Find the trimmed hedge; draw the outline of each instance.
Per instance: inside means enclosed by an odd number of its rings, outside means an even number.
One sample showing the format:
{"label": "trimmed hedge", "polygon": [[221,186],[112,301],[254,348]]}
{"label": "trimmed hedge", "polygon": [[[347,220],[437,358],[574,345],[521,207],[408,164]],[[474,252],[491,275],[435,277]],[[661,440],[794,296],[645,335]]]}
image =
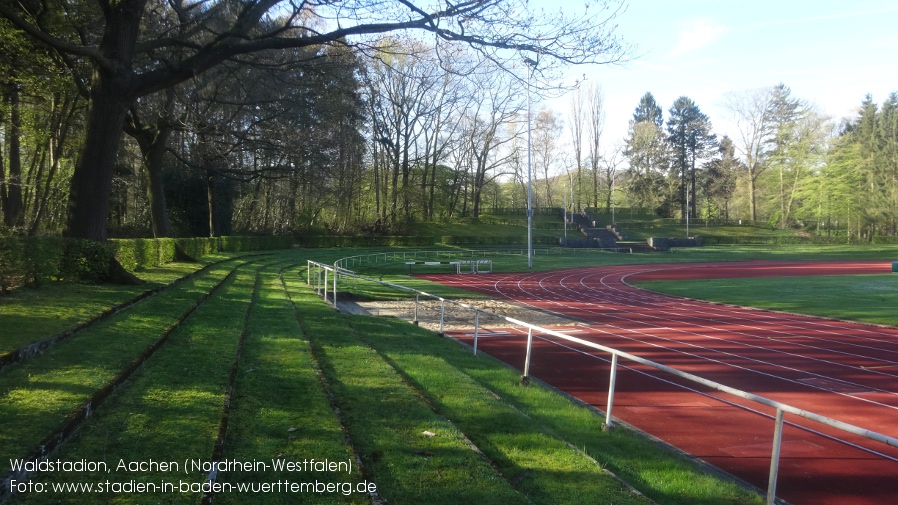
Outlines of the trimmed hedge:
{"label": "trimmed hedge", "polygon": [[788,245],[817,244],[821,245],[845,243],[844,239],[824,237],[780,236],[741,236],[737,237],[729,236],[702,235],[702,240],[703,244],[708,245]]}
{"label": "trimmed hedge", "polygon": [[434,244],[434,239],[430,237],[402,236],[343,236],[312,235],[308,236],[299,236],[295,238],[300,247],[317,248],[340,247],[386,247],[393,246],[398,247],[421,246],[428,246]]}
{"label": "trimmed hedge", "polygon": [[[302,247],[314,248],[337,247],[411,247],[441,245],[519,245],[525,242],[525,237],[499,236],[417,236],[316,236],[304,236],[296,238],[297,243]],[[549,245],[557,245],[557,238],[534,237],[534,244]]]}
{"label": "trimmed hedge", "polygon": [[162,238],[160,239],[114,239],[109,241],[114,255],[125,269],[131,271],[139,269],[161,265],[176,260],[176,251],[175,240],[170,238]]}
{"label": "trimmed hedge", "polygon": [[59,238],[15,237],[0,237],[0,292],[6,293],[11,287],[21,284],[37,285],[53,276],[58,276],[62,265],[63,251],[63,240]]}
{"label": "trimmed hedge", "polygon": [[175,260],[194,261],[205,255],[216,252],[236,252],[291,248],[294,244],[294,238],[287,236],[262,236],[256,237],[234,236],[234,237],[138,239],[113,239],[105,243],[55,237],[0,237],[0,293],[4,293],[16,285],[36,285],[53,278],[92,283],[108,280],[113,256],[128,272],[158,266]]}

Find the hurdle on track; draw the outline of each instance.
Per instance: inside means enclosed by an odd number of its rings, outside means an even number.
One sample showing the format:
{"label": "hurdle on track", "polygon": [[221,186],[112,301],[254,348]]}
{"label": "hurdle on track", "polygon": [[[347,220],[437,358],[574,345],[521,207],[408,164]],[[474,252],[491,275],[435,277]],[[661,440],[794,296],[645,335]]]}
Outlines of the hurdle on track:
{"label": "hurdle on track", "polygon": [[413,266],[418,265],[436,266],[437,265],[454,265],[456,268],[456,274],[465,274],[492,273],[492,259],[481,259],[479,260],[436,261],[406,261],[405,264],[409,266],[409,274],[411,274]]}

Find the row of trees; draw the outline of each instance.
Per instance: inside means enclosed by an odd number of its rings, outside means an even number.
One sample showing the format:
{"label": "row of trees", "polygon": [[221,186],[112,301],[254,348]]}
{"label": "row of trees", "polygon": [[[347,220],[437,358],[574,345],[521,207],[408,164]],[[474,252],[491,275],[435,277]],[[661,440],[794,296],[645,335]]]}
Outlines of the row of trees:
{"label": "row of trees", "polygon": [[728,95],[726,106],[739,132],[735,138],[715,136],[710,120],[689,97],[679,97],[669,109],[667,119],[649,92],[637,104],[623,150],[629,162],[620,198],[625,205],[654,210],[659,216],[758,221],[782,228],[797,227],[831,235],[836,230],[854,240],[869,240],[876,235],[896,235],[898,226],[898,94],[893,94],[879,107],[867,95],[856,117],[843,119],[839,126],[809,103],[794,96],[788,86],[783,84]]}
{"label": "row of trees", "polygon": [[[837,126],[784,85],[731,94],[726,104],[739,134],[717,137],[710,119],[689,96],[680,97],[665,111],[648,92],[637,104],[625,139],[603,139],[604,99],[600,87],[586,83],[571,94],[568,110],[560,112],[532,105],[547,90],[545,69],[553,62],[614,61],[626,52],[604,28],[612,18],[543,18],[508,2],[464,2],[432,15],[407,3],[330,2],[320,5],[256,1],[229,2],[36,0],[0,6],[0,41],[7,50],[0,55],[0,204],[4,230],[27,234],[60,233],[79,238],[104,239],[109,225],[119,235],[215,235],[239,232],[283,234],[309,229],[403,231],[415,222],[477,216],[485,211],[526,206],[528,169],[532,169],[535,206],[580,208],[624,206],[649,210],[663,217],[750,220],[786,228],[803,224],[827,233],[838,227],[861,239],[898,232],[898,132],[895,94],[880,106],[867,97],[859,114]],[[429,32],[435,37],[429,43],[405,30]],[[331,26],[331,13],[340,12],[341,26]],[[399,8],[410,21],[393,23]]]}
{"label": "row of trees", "polygon": [[[522,58],[541,60],[541,71],[565,64],[615,62],[627,52],[612,32],[619,4],[589,3],[580,14],[533,12],[525,0],[482,0],[447,3],[435,10],[408,0],[382,1],[291,2],[284,0],[220,0],[193,2],[186,0],[31,0],[0,4],[0,36],[3,42],[2,178],[0,185],[5,226],[22,233],[59,232],[74,238],[105,240],[108,224],[163,236],[174,233],[227,233],[231,227],[252,231],[285,232],[319,221],[337,227],[359,224],[348,221],[374,217],[383,224],[400,225],[416,214],[413,187],[434,188],[423,217],[435,216],[437,185],[446,183],[445,137],[464,113],[447,123],[448,112],[465,110],[447,94],[443,109],[428,116],[441,118],[439,127],[424,130],[402,102],[395,116],[401,123],[390,124],[388,90],[379,89],[381,69],[395,76],[423,51],[404,41],[396,43],[383,36],[419,33],[432,37],[430,53],[444,82],[463,71],[478,76],[484,89],[521,87],[522,78],[513,74]],[[477,113],[467,115],[469,144],[487,146],[461,152],[457,133],[451,160],[467,166],[453,198],[477,213],[492,164],[498,126],[482,123],[490,114],[507,115],[514,111],[498,94]],[[459,92],[445,84],[423,89],[413,75],[405,95]]]}

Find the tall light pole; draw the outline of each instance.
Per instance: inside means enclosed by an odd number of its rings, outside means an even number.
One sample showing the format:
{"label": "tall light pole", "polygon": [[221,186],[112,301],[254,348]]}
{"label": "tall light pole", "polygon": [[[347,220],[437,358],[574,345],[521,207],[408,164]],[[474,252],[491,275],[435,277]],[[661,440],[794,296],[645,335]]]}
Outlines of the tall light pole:
{"label": "tall light pole", "polygon": [[567,190],[563,187],[564,202],[563,213],[563,227],[565,244],[566,246],[567,232]]}
{"label": "tall light pole", "polygon": [[528,68],[527,91],[527,152],[528,184],[527,213],[528,221],[528,267],[531,271],[533,267],[532,228],[532,217],[533,213],[532,204],[532,183],[531,160],[531,85],[532,70],[536,67],[537,62],[528,58],[523,59]]}

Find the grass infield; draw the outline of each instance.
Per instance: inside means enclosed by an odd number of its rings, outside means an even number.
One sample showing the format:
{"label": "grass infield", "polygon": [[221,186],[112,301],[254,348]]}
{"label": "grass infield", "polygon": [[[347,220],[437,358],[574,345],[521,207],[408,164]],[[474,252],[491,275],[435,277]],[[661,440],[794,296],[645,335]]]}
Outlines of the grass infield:
{"label": "grass infield", "polygon": [[723,279],[679,281],[664,281],[636,282],[635,285],[656,291],[679,296],[752,307],[894,326],[898,325],[898,314],[894,311],[898,303],[898,274],[874,275]]}

